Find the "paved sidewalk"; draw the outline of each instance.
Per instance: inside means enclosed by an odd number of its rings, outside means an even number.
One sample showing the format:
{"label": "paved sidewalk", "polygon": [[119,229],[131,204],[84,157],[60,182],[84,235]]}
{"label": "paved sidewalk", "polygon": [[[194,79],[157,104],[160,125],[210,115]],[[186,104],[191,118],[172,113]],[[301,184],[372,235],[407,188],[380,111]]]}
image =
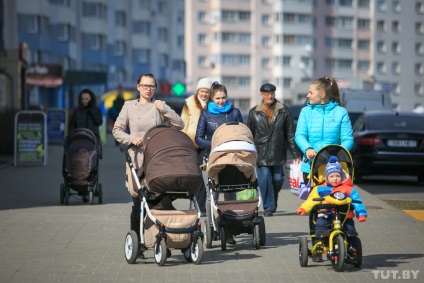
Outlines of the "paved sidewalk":
{"label": "paved sidewalk", "polygon": [[[147,260],[140,260],[134,265],[127,264],[124,258],[124,238],[129,228],[130,199],[123,185],[123,154],[109,142],[105,147],[104,158],[101,162],[100,180],[103,184],[105,204],[90,206],[72,198],[69,206],[59,206],[59,186],[62,181],[61,172],[62,150],[61,146],[50,146],[48,165],[44,167],[19,167],[7,166],[0,169],[0,260],[0,282],[230,282],[383,282],[406,281],[408,274],[411,282],[424,282],[424,249],[423,245],[424,223],[416,220],[400,210],[393,208],[378,198],[362,190],[358,189],[368,209],[369,217],[366,223],[356,223],[363,246],[363,268],[358,269],[348,265],[345,272],[335,273],[328,262],[316,264],[309,261],[310,267],[300,268],[298,257],[298,237],[307,234],[307,217],[295,216],[294,211],[302,201],[290,193],[286,183],[279,200],[279,211],[272,217],[266,218],[267,244],[259,250],[254,250],[250,237],[237,237],[237,244],[222,252],[216,241],[212,250],[205,249],[203,264],[195,265],[186,262],[180,251],[173,251],[172,257],[160,268],[153,260],[153,251],[146,251]],[[418,271],[417,279],[413,280],[411,270]],[[178,205],[187,205],[180,199]]]}

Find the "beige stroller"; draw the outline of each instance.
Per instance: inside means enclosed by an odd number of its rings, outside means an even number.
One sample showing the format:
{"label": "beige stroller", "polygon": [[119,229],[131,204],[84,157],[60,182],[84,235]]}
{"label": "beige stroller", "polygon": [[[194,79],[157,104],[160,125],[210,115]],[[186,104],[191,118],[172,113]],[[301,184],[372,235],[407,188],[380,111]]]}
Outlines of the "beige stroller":
{"label": "beige stroller", "polygon": [[[211,199],[210,204],[211,208],[211,212],[205,221],[205,226],[206,248],[212,248],[212,240],[221,240],[221,250],[226,251],[226,245],[227,235],[232,235],[249,234],[253,235],[253,245],[257,249],[266,244],[266,235],[264,218],[258,215],[259,208],[262,200],[256,177],[256,172],[255,170],[257,155],[256,149],[253,143],[253,137],[250,130],[246,125],[237,122],[233,123],[224,124],[217,128],[212,138],[211,152],[207,161],[206,170],[208,174],[208,185],[210,192]],[[219,192],[225,193],[232,192],[236,192],[238,196],[237,200],[229,201],[219,201],[216,197]]]}

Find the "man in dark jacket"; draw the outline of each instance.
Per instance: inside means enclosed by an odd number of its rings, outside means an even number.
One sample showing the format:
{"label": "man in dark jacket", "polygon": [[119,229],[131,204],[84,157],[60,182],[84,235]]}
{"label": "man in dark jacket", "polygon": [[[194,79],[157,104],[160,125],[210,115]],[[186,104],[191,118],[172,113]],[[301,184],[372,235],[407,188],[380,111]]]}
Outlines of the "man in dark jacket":
{"label": "man in dark jacket", "polygon": [[263,201],[263,207],[265,212],[264,216],[272,216],[277,208],[278,194],[284,182],[284,167],[287,157],[287,150],[288,148],[294,158],[300,158],[300,153],[294,141],[294,137],[295,129],[289,108],[275,99],[275,95],[276,87],[270,83],[266,83],[261,86],[260,91],[262,102],[250,110],[247,123],[253,135],[258,155],[257,164],[257,175]]}

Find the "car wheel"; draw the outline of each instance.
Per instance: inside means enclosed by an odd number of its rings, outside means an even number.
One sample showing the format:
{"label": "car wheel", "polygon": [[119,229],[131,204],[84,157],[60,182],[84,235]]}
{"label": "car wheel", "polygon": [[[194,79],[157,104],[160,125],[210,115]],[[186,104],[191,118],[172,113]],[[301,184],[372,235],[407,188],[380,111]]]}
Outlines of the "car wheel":
{"label": "car wheel", "polygon": [[417,178],[418,176],[418,182],[424,182],[424,174],[418,174]]}

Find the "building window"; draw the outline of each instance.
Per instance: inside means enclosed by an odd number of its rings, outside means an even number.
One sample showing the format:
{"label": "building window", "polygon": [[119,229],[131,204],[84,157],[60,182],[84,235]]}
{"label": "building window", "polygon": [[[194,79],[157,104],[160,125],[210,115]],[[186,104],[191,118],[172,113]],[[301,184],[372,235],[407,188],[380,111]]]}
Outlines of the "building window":
{"label": "building window", "polygon": [[395,33],[399,33],[400,31],[400,23],[397,21],[393,21],[392,24],[392,31]]}
{"label": "building window", "polygon": [[330,69],[335,69],[336,65],[336,60],[331,58],[326,58],[325,60],[325,64],[326,68],[332,70]]}
{"label": "building window", "polygon": [[201,67],[206,67],[206,57],[204,56],[199,56],[198,59],[198,65]]}
{"label": "building window", "polygon": [[325,40],[325,46],[328,48],[334,48],[336,45],[336,39],[331,37],[326,37]]}
{"label": "building window", "polygon": [[377,10],[380,12],[386,12],[387,10],[386,0],[377,0]]}
{"label": "building window", "polygon": [[307,68],[310,67],[310,61],[311,61],[309,57],[301,57],[300,63],[301,65],[302,70],[303,68]]}
{"label": "building window", "polygon": [[268,69],[269,67],[269,63],[270,59],[268,58],[262,58],[261,63],[262,70],[263,69]]}
{"label": "building window", "polygon": [[424,24],[421,22],[416,22],[415,27],[416,34],[421,35],[423,35],[424,33]]}
{"label": "building window", "polygon": [[262,15],[262,24],[265,25],[269,25],[270,20],[269,17],[270,19],[269,15]]}
{"label": "building window", "polygon": [[57,33],[58,31],[57,37],[58,41],[69,41],[70,30],[70,26],[67,24],[58,24],[57,27]]}
{"label": "building window", "polygon": [[359,61],[358,62],[358,66],[357,64],[358,71],[368,71],[369,69],[370,62],[365,60],[361,60]]}
{"label": "building window", "polygon": [[267,36],[263,36],[261,40],[262,44],[262,46],[267,47],[271,44],[269,42],[270,40],[268,39],[271,39]]}
{"label": "building window", "polygon": [[184,69],[184,60],[173,60],[172,63],[172,70],[177,71],[183,71]]}
{"label": "building window", "polygon": [[116,41],[114,45],[114,55],[117,56],[124,56],[126,53],[126,45],[125,41]]}
{"label": "building window", "polygon": [[377,22],[377,31],[381,32],[385,32],[386,30],[385,22],[382,20],[381,20]]}
{"label": "building window", "polygon": [[242,43],[246,44],[250,44],[251,38],[250,33],[240,33],[239,36],[239,42]]}
{"label": "building window", "polygon": [[369,9],[370,5],[370,0],[358,0],[358,7],[361,8],[365,9]]}
{"label": "building window", "polygon": [[352,7],[352,0],[340,0],[339,5],[345,7]]}
{"label": "building window", "polygon": [[395,13],[400,13],[401,11],[401,6],[399,0],[393,0],[392,5],[392,12]]}
{"label": "building window", "polygon": [[340,59],[339,61],[338,59],[338,64],[337,64],[339,69],[346,70],[352,69],[352,60],[348,59]]}
{"label": "building window", "polygon": [[49,0],[49,3],[53,5],[58,5],[65,6],[69,7],[70,5],[70,0]]}
{"label": "building window", "polygon": [[82,11],[82,16],[85,17],[92,18],[96,18],[104,20],[106,20],[107,14],[107,6],[101,3],[100,3],[83,2]]}
{"label": "building window", "polygon": [[180,48],[184,48],[184,42],[185,38],[184,40],[184,35],[178,35],[177,38],[177,46]]}
{"label": "building window", "polygon": [[168,40],[168,35],[167,28],[161,27],[162,28],[158,28],[158,40],[162,42],[167,42]]}
{"label": "building window", "polygon": [[393,62],[392,65],[392,74],[396,74],[397,75],[401,73],[401,68],[399,63],[397,62]]}
{"label": "building window", "polygon": [[326,4],[330,6],[336,5],[335,4],[336,1],[334,0],[326,0]]}
{"label": "building window", "polygon": [[294,45],[296,42],[296,37],[293,35],[284,35],[283,39],[283,43],[287,45]]}
{"label": "building window", "polygon": [[381,41],[378,41],[377,44],[377,48],[378,52],[382,53],[386,53],[387,50],[385,42]]}
{"label": "building window", "polygon": [[415,50],[416,50],[416,54],[419,55],[424,55],[424,45],[421,43],[416,43]]}
{"label": "building window", "polygon": [[137,49],[133,52],[135,60],[135,61],[139,63],[146,64],[150,63],[150,50],[148,49]]}
{"label": "building window", "polygon": [[198,14],[198,21],[201,23],[205,23],[206,21],[206,13],[202,11],[199,11]]}
{"label": "building window", "polygon": [[424,75],[424,65],[421,63],[416,63],[415,66],[415,73],[418,75]]}
{"label": "building window", "polygon": [[400,54],[401,52],[401,44],[400,46],[399,42],[393,42],[392,45],[392,53],[395,54]]}
{"label": "building window", "polygon": [[236,16],[235,11],[233,11],[223,10],[221,14],[221,20],[224,22],[235,22],[236,18]]}
{"label": "building window", "polygon": [[290,67],[291,65],[291,56],[283,56],[282,59],[282,63],[283,67]]}
{"label": "building window", "polygon": [[291,88],[291,86],[292,78],[290,78],[284,77],[283,80],[283,87],[286,88]]}
{"label": "building window", "polygon": [[417,82],[414,86],[414,90],[416,95],[421,96],[423,96],[424,94],[424,86],[422,84],[418,83]]}
{"label": "building window", "polygon": [[387,71],[386,66],[384,62],[378,62],[377,65],[377,71],[381,74],[385,74]]}
{"label": "building window", "polygon": [[310,24],[312,21],[312,17],[310,15],[304,14],[299,14],[298,17],[298,22],[301,24]]}
{"label": "building window", "polygon": [[392,83],[392,89],[394,90],[394,94],[399,95],[401,92],[401,86],[397,83]]}
{"label": "building window", "polygon": [[101,48],[101,36],[98,34],[87,34],[86,36],[87,42],[86,40],[87,46],[90,50],[100,50]]}
{"label": "building window", "polygon": [[206,34],[199,34],[198,37],[198,41],[200,45],[205,45],[206,43]]}
{"label": "building window", "polygon": [[251,16],[250,12],[249,12],[242,11],[238,13],[239,15],[239,20],[243,22],[250,22],[250,16]]}
{"label": "building window", "polygon": [[236,36],[235,33],[223,32],[221,35],[221,42],[226,43],[235,43]]}
{"label": "building window", "polygon": [[118,27],[126,27],[126,13],[123,11],[115,11],[115,25]]}
{"label": "building window", "polygon": [[416,6],[415,10],[417,13],[418,14],[424,14],[424,3],[420,1],[418,2],[416,2]]}
{"label": "building window", "polygon": [[27,26],[26,31],[29,33],[38,33],[40,29],[39,25],[40,25],[39,17],[38,17],[34,15],[28,15],[26,18],[26,22]]}
{"label": "building window", "polygon": [[136,34],[150,36],[150,23],[147,21],[136,21],[134,22],[133,23],[133,33]]}
{"label": "building window", "polygon": [[164,15],[166,10],[166,5],[165,1],[158,1],[157,5],[158,9],[158,13],[162,15]]}
{"label": "building window", "polygon": [[357,25],[358,23],[358,29],[365,30],[363,29],[367,29],[367,31],[370,27],[370,20],[368,19],[358,19]]}
{"label": "building window", "polygon": [[369,50],[370,46],[370,41],[368,40],[358,40],[358,49],[363,50]]}
{"label": "building window", "polygon": [[295,14],[291,13],[284,13],[283,16],[283,21],[284,23],[293,24],[296,22],[295,19]]}
{"label": "building window", "polygon": [[163,68],[167,68],[168,66],[168,55],[166,54],[160,54],[159,57],[159,66]]}
{"label": "building window", "polygon": [[337,26],[336,25],[336,19],[337,18],[328,16],[325,18],[325,22],[326,26],[333,27]]}
{"label": "building window", "polygon": [[342,49],[352,49],[352,40],[350,39],[338,39],[338,47]]}

